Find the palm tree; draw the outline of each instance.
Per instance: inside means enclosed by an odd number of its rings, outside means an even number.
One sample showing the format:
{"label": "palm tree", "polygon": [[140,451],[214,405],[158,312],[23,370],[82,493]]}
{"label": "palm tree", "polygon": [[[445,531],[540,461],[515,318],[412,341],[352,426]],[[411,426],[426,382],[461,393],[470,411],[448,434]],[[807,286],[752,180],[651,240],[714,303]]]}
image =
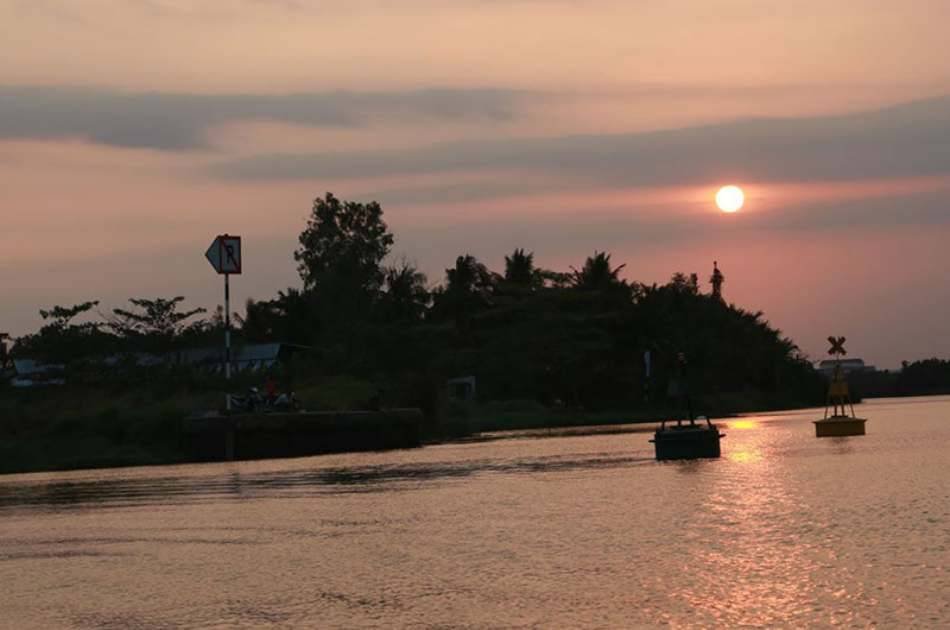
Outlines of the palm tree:
{"label": "palm tree", "polygon": [[575,288],[586,290],[597,290],[604,291],[626,285],[626,281],[619,278],[619,273],[626,267],[625,263],[612,269],[609,254],[595,251],[593,256],[587,258],[583,267],[579,271],[573,268],[573,284]]}
{"label": "palm tree", "polygon": [[495,282],[494,274],[488,270],[486,266],[471,255],[467,255],[457,257],[455,268],[446,269],[447,291],[451,293],[471,294],[476,293],[486,295],[493,286]]}
{"label": "palm tree", "polygon": [[457,257],[455,267],[446,270],[446,287],[436,297],[436,309],[450,315],[454,319],[459,330],[464,330],[468,328],[471,315],[476,311],[488,306],[498,278],[471,254]]}
{"label": "palm tree", "polygon": [[505,256],[505,272],[504,277],[506,282],[523,287],[533,287],[539,284],[540,278],[538,271],[534,266],[533,253],[525,253],[524,249],[519,248],[514,250],[511,256]]}
{"label": "palm tree", "polygon": [[389,315],[395,319],[415,321],[421,320],[430,302],[431,296],[427,288],[427,277],[409,262],[402,261],[398,266],[384,268],[384,290],[383,299],[388,307]]}

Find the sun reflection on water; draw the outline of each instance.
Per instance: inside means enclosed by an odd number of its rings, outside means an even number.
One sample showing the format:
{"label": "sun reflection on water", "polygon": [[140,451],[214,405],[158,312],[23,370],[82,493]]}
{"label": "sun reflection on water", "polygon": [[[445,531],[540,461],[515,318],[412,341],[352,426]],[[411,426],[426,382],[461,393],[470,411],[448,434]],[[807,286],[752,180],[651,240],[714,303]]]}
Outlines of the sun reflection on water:
{"label": "sun reflection on water", "polygon": [[727,423],[728,429],[741,430],[759,429],[759,423],[756,419],[748,418],[741,419],[731,420]]}
{"label": "sun reflection on water", "polygon": [[801,499],[775,458],[769,452],[769,432],[757,419],[743,418],[728,422],[731,438],[723,451],[725,471],[710,480],[701,509],[697,513],[701,522],[696,524],[708,534],[704,544],[693,546],[689,564],[690,579],[683,584],[679,596],[690,603],[696,614],[695,620],[699,625],[731,623],[759,625],[792,624],[807,619],[812,612],[806,603],[816,587],[815,577],[820,571],[820,559],[812,546],[801,543],[787,525],[800,517]]}
{"label": "sun reflection on water", "polygon": [[762,454],[760,450],[751,448],[741,450],[731,451],[726,454],[727,460],[738,463],[754,463],[760,461],[762,458]]}

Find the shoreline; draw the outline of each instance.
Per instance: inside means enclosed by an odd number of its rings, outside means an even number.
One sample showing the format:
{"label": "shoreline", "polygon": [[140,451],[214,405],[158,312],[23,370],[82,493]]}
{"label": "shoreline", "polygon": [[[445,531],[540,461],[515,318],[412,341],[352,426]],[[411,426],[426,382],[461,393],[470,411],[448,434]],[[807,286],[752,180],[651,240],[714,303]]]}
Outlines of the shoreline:
{"label": "shoreline", "polygon": [[[141,412],[135,416],[115,415],[59,419],[48,422],[47,430],[14,436],[6,435],[0,442],[0,475],[201,463],[202,459],[192,456],[182,427],[183,417]],[[436,421],[422,419],[418,424],[419,434],[412,442],[390,441],[388,446],[377,448],[379,441],[369,437],[361,444],[348,439],[344,447],[333,452],[358,452],[390,450],[411,442],[413,448],[431,445],[503,439],[507,436],[520,437],[554,437],[585,434],[589,432],[620,433],[637,432],[620,430],[622,425],[644,425],[643,431],[649,431],[648,425],[678,417],[672,407],[659,405],[631,411],[595,411],[550,409],[520,401],[468,405],[465,417],[452,416]],[[712,420],[734,417],[738,414],[803,409],[814,405],[807,404],[774,406],[756,409],[734,409],[709,415]],[[246,460],[317,456],[324,453],[289,452],[279,455],[239,458]],[[322,412],[343,417],[348,412]],[[267,422],[267,417],[263,416],[256,423]]]}

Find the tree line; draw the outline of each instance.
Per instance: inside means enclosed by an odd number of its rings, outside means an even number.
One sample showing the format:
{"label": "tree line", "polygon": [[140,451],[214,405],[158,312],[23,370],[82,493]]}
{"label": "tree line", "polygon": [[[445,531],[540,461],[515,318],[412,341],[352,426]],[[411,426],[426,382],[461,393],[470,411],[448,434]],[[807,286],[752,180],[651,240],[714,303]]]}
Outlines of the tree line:
{"label": "tree line", "polygon": [[[765,405],[820,403],[824,392],[821,378],[795,344],[767,322],[761,312],[749,312],[701,289],[698,274],[675,273],[666,284],[645,284],[623,278],[624,264],[616,264],[609,253],[595,251],[578,267],[556,272],[536,265],[533,251],[518,248],[505,257],[504,269],[495,271],[469,253],[460,254],[434,286],[412,262],[388,262],[394,241],[379,204],[344,201],[329,193],[316,199],[294,254],[302,284],[279,291],[270,299],[248,301],[244,313],[234,315],[236,343],[275,341],[294,343],[311,348],[295,366],[296,374],[345,374],[391,384],[404,402],[433,394],[449,377],[476,376],[480,400],[532,399],[544,404],[597,409],[645,403],[662,398],[674,373],[699,397],[748,396]],[[100,313],[97,301],[40,311],[44,323],[38,331],[15,340],[9,354],[71,364],[109,353],[161,353],[189,347],[220,345],[223,332],[223,312],[186,307],[183,297],[130,299],[129,306]],[[643,353],[651,356],[649,379]],[[676,357],[685,357],[685,370]]]}
{"label": "tree line", "polygon": [[903,361],[900,371],[881,371],[852,373],[849,377],[855,391],[862,397],[890,397],[944,395],[950,394],[950,360],[942,360],[935,357],[911,362]]}

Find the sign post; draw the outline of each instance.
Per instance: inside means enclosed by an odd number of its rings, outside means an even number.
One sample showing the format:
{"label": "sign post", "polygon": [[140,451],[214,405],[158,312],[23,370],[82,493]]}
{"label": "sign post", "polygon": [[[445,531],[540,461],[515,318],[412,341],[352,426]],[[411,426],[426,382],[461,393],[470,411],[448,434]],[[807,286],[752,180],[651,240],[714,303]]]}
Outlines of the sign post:
{"label": "sign post", "polygon": [[[231,274],[242,274],[241,237],[224,234],[216,237],[209,247],[205,254],[206,258],[219,275],[224,275],[225,285],[225,301],[224,305],[225,325],[225,376],[228,381],[231,377],[230,290],[229,278]],[[231,408],[230,393],[226,397],[226,408],[229,412]]]}

